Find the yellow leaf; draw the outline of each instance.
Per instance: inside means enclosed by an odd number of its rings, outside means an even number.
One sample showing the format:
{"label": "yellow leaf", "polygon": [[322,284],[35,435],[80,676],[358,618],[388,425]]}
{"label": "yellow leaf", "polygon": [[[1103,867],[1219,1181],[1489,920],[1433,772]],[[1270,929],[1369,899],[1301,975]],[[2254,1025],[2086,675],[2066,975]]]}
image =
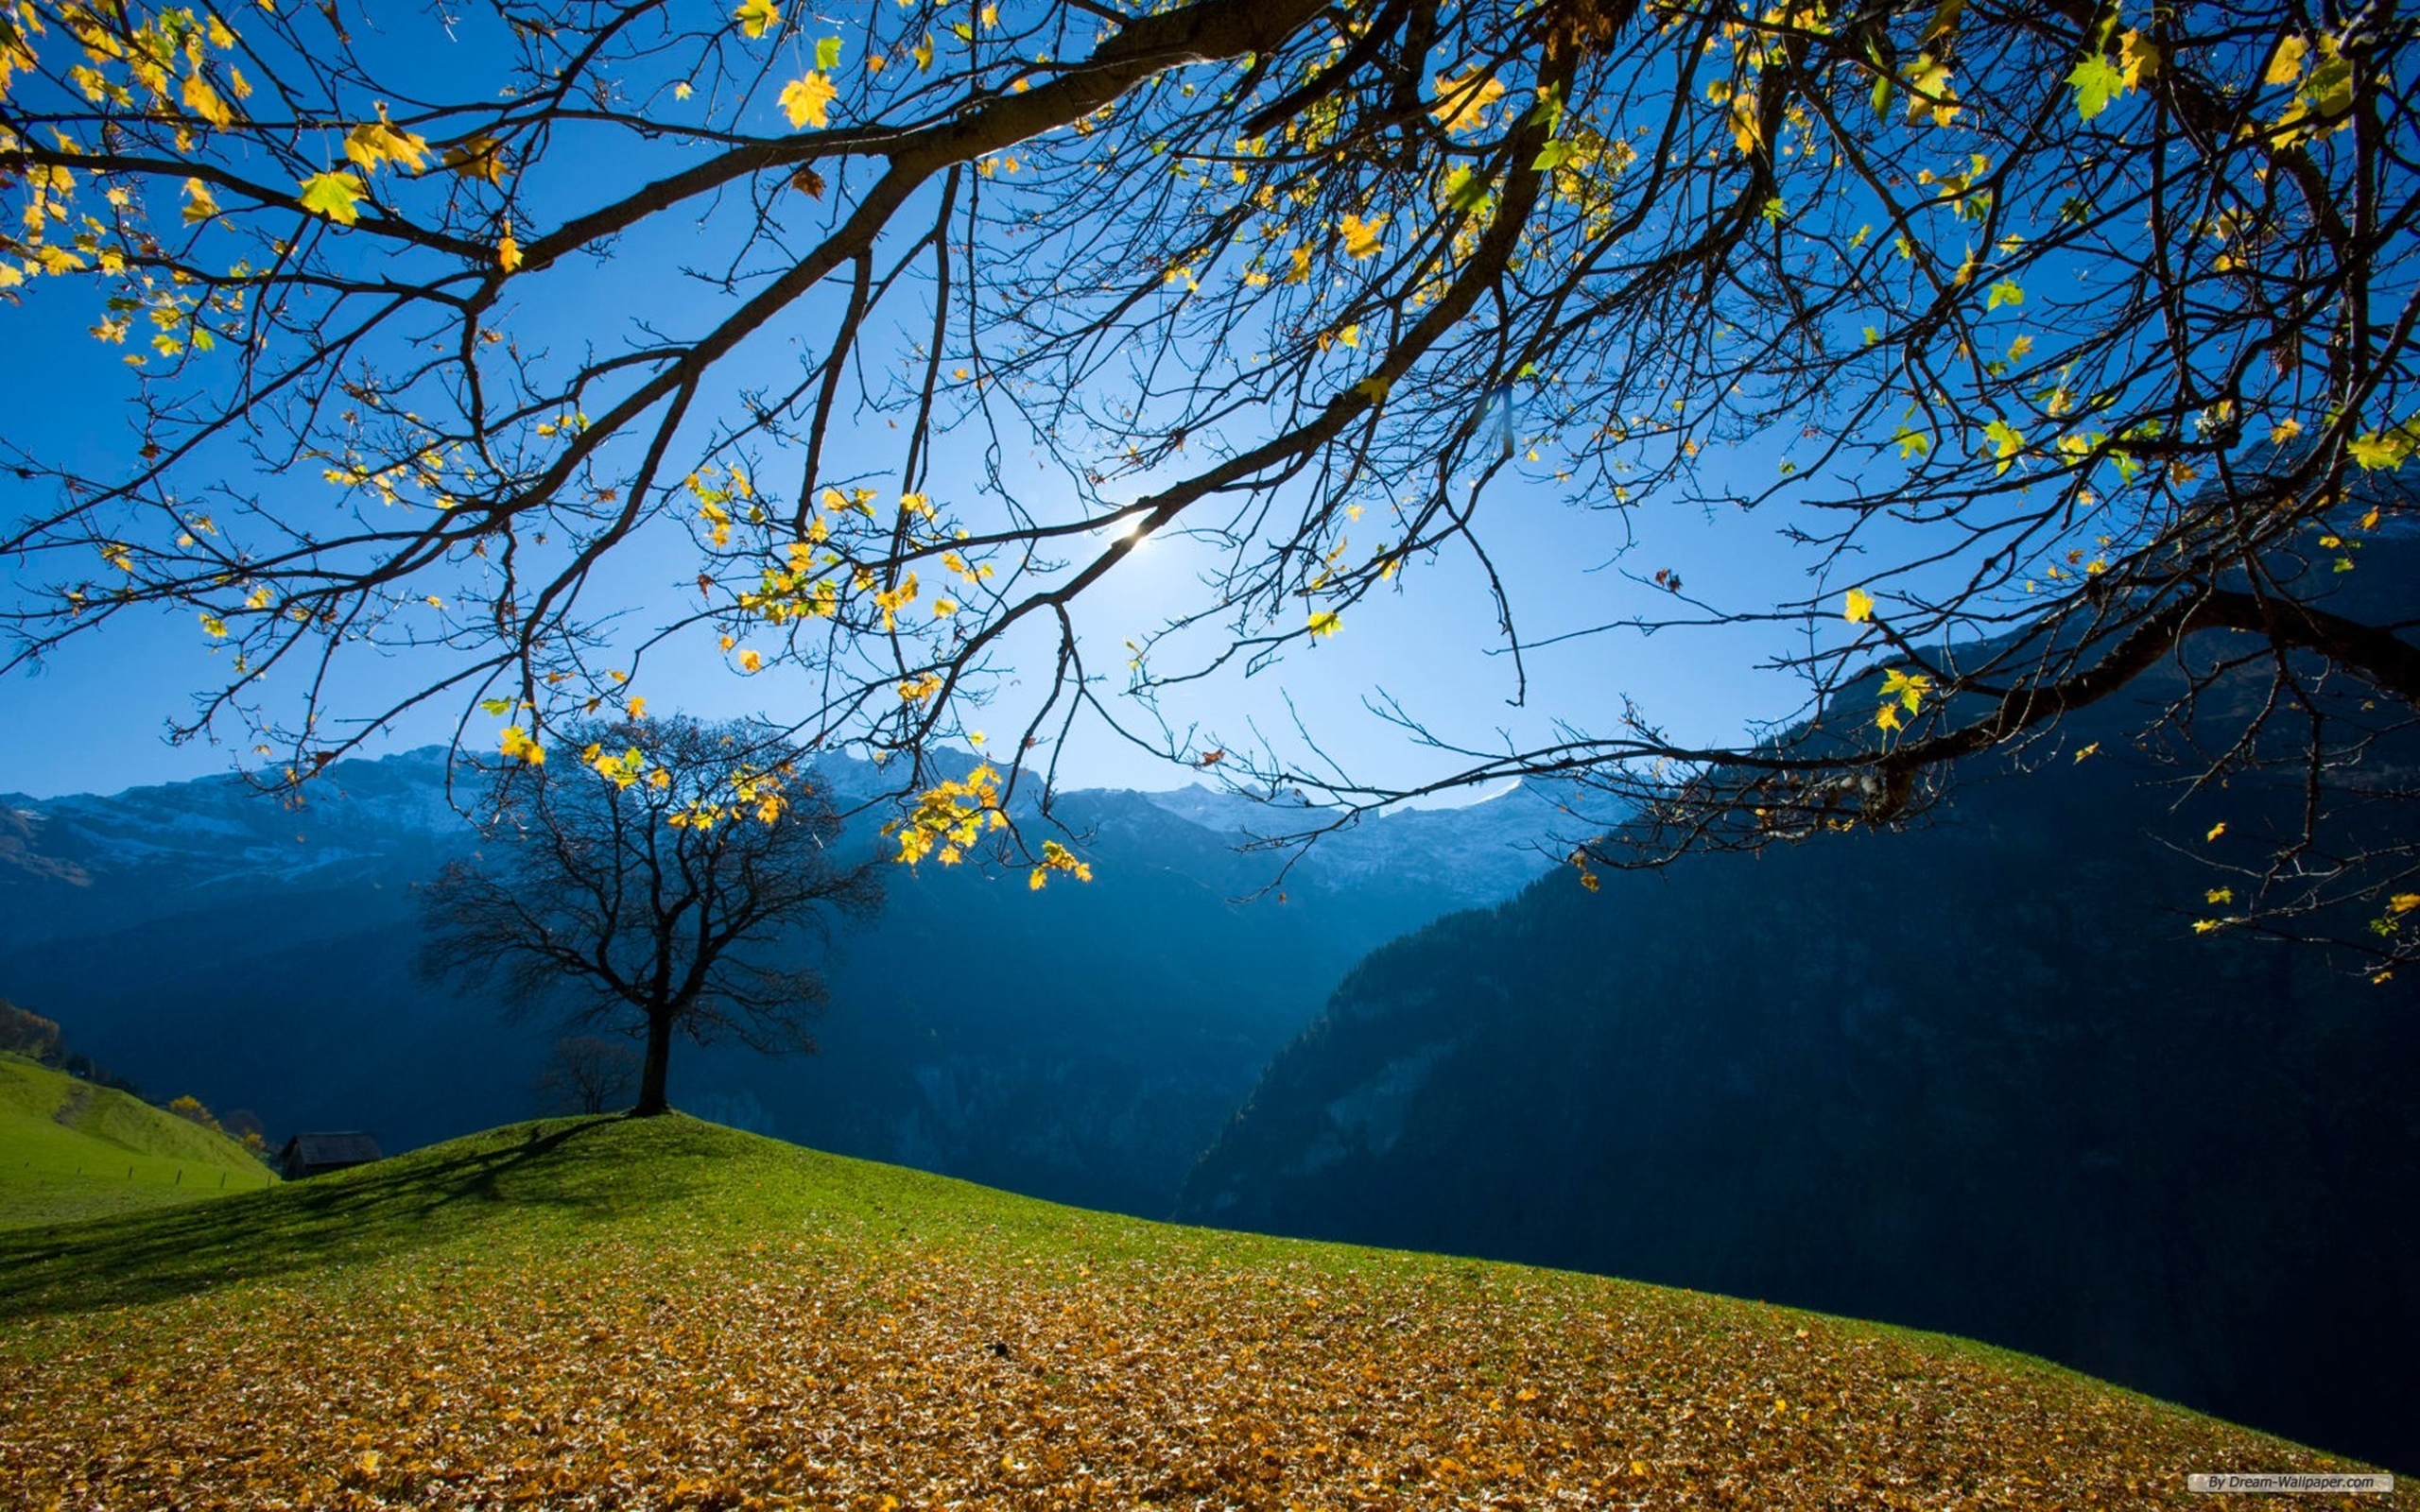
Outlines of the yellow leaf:
{"label": "yellow leaf", "polygon": [[367,190],[361,180],[349,170],[320,173],[301,181],[298,201],[303,210],[344,226],[354,226],[358,220],[358,203],[367,197]]}
{"label": "yellow leaf", "polygon": [[1864,590],[1853,588],[1846,593],[1844,604],[1844,618],[1851,623],[1864,623],[1870,621],[1875,602],[1873,596]]}
{"label": "yellow leaf", "polygon": [[739,24],[744,34],[751,38],[761,38],[780,21],[779,8],[769,0],[744,0],[734,14],[734,19]]}
{"label": "yellow leaf", "polygon": [[1455,78],[1441,75],[1434,77],[1439,101],[1429,112],[1448,134],[1459,135],[1482,129],[1487,123],[1487,112],[1505,94],[1505,87],[1492,76],[1483,77],[1476,65],[1468,72]]}
{"label": "yellow leaf", "polygon": [[480,180],[500,187],[502,174],[506,166],[506,155],[502,146],[495,138],[480,132],[442,150],[441,161],[444,166],[461,178]]}
{"label": "yellow leaf", "polygon": [[1323,610],[1312,613],[1308,621],[1308,632],[1314,637],[1324,637],[1333,635],[1340,627],[1340,618],[1336,612]]}
{"label": "yellow leaf", "polygon": [[376,120],[356,126],[346,137],[345,151],[347,158],[366,172],[373,172],[385,162],[395,162],[406,172],[418,172],[430,149],[426,141],[419,135],[397,129],[387,120],[383,102],[378,104]]}
{"label": "yellow leaf", "polygon": [[827,75],[817,71],[790,83],[782,91],[779,100],[794,128],[811,124],[819,129],[828,126],[828,107],[839,93]]}
{"label": "yellow leaf", "polygon": [[752,649],[740,651],[737,659],[738,664],[744,673],[753,674],[761,669],[762,660],[761,654]]}
{"label": "yellow leaf", "polygon": [[2300,78],[2309,43],[2303,36],[2290,34],[2280,40],[2272,61],[2264,76],[2264,82],[2271,85],[2290,85]]}
{"label": "yellow leaf", "polygon": [[1342,217],[1339,227],[1347,253],[1355,259],[1365,259],[1374,255],[1381,249],[1380,232],[1388,217],[1381,215],[1368,221],[1349,214]]}
{"label": "yellow leaf", "polygon": [[508,218],[504,224],[504,232],[497,248],[497,264],[500,269],[508,274],[515,271],[522,266],[523,258],[519,244],[512,234],[510,222]]}
{"label": "yellow leaf", "polygon": [[544,759],[544,747],[519,726],[511,726],[503,731],[499,740],[502,755],[518,759],[530,765],[543,765]]}
{"label": "yellow leaf", "polygon": [[212,126],[223,129],[233,125],[233,111],[199,73],[194,73],[183,81],[180,94],[184,104]]}
{"label": "yellow leaf", "polygon": [[2226,821],[2220,821],[2211,828],[2205,834],[2205,842],[2215,841],[2226,832],[2227,826]]}
{"label": "yellow leaf", "polygon": [[2077,750],[2074,756],[2074,762],[2080,763],[2097,753],[2100,748],[2100,743],[2095,741]]}
{"label": "yellow leaf", "polygon": [[182,210],[182,219],[187,224],[195,224],[208,221],[218,214],[219,208],[207,185],[199,178],[189,178],[184,180],[183,189],[187,201]]}
{"label": "yellow leaf", "polygon": [[2393,896],[2390,900],[2389,906],[2391,913],[2398,916],[2411,913],[2416,909],[2420,909],[2420,893],[2403,893]]}

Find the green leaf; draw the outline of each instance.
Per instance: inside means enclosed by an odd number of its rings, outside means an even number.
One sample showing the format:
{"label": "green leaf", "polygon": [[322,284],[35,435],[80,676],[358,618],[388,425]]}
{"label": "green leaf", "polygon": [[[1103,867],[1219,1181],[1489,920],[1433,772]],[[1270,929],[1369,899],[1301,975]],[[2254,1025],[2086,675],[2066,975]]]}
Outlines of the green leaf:
{"label": "green leaf", "polygon": [[1571,149],[1568,143],[1559,140],[1553,140],[1547,143],[1530,166],[1536,170],[1550,170],[1561,166],[1570,155]]}
{"label": "green leaf", "polygon": [[827,73],[838,68],[843,45],[840,37],[835,36],[819,40],[816,44],[816,70]]}
{"label": "green leaf", "polygon": [[324,217],[343,226],[354,226],[358,220],[358,203],[367,197],[367,190],[361,180],[349,169],[315,175],[300,182],[299,203],[305,212]]}
{"label": "green leaf", "polygon": [[2374,431],[2350,441],[2347,449],[2353,460],[2365,471],[2391,471],[2398,468],[2413,450],[2413,441],[2400,431],[2378,432]]}
{"label": "green leaf", "polygon": [[2076,107],[2081,119],[2088,122],[2107,108],[2112,99],[2123,92],[2124,82],[2122,74],[2107,57],[2096,51],[2078,64],[2066,80],[2074,88]]}
{"label": "green leaf", "polygon": [[1985,430],[1986,438],[1994,443],[1995,454],[2000,463],[1996,472],[2004,473],[2018,451],[2022,449],[2025,439],[2023,433],[2004,420],[1995,420]]}
{"label": "green leaf", "polygon": [[1475,212],[1485,202],[1491,188],[1490,180],[1466,167],[1457,167],[1443,184],[1446,205],[1454,211],[1464,214]]}
{"label": "green leaf", "polygon": [[1987,300],[1987,313],[2004,305],[2022,305],[2025,297],[2022,288],[2013,281],[2004,279],[1992,285]]}
{"label": "green leaf", "polygon": [[484,713],[500,717],[509,713],[515,708],[515,700],[500,697],[481,699],[478,706]]}

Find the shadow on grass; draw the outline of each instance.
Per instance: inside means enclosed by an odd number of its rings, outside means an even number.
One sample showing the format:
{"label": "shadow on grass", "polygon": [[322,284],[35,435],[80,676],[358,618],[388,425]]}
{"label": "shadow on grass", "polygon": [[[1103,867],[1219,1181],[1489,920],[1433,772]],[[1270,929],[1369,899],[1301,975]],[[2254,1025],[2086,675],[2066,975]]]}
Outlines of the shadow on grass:
{"label": "shadow on grass", "polygon": [[226,1284],[376,1260],[453,1240],[488,1224],[546,1214],[577,1228],[621,1223],[690,1195],[703,1183],[701,1162],[681,1157],[709,1154],[687,1130],[667,1125],[641,1133],[622,1118],[613,1116],[510,1127],[344,1172],[174,1209],[51,1228],[0,1231],[0,1322],[160,1301]]}

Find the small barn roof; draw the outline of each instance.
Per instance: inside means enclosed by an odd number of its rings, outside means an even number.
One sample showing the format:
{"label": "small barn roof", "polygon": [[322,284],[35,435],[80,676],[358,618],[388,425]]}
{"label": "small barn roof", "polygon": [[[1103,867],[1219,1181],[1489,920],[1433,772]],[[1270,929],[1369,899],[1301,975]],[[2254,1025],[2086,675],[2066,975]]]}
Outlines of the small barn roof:
{"label": "small barn roof", "polygon": [[299,1133],[291,1138],[282,1153],[282,1159],[299,1161],[304,1165],[358,1164],[381,1160],[382,1156],[374,1138],[367,1132],[338,1132]]}

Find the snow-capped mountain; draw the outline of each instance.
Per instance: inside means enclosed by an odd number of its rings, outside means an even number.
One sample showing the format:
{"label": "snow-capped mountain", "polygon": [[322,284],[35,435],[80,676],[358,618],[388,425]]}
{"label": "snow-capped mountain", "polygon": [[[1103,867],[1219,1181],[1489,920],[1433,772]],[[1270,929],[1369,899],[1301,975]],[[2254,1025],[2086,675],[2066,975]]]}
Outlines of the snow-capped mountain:
{"label": "snow-capped mountain", "polygon": [[[1305,828],[1306,811],[1198,786],[1167,793],[1074,790],[1022,816],[1092,861],[1096,881],[1029,893],[1021,876],[934,865],[891,870],[884,915],[846,938],[829,969],[836,1005],[819,1028],[822,1057],[783,1060],[686,1049],[673,1060],[675,1104],[848,1153],[893,1159],[1065,1199],[1160,1213],[1271,1055],[1301,1028],[1357,957],[1442,913],[1500,902],[1547,867],[1574,820],[1527,789],[1466,808],[1379,815],[1322,839],[1286,871],[1286,854],[1239,846]],[[232,776],[96,796],[0,799],[0,994],[61,1022],[73,1046],[159,1096],[192,1091],[217,1108],[252,1108],[274,1128],[370,1127],[393,1150],[531,1113],[529,1088],[556,1031],[544,1009],[433,987],[417,976],[418,885],[475,838],[447,792],[448,753],[434,748],[332,765],[292,807]],[[864,763],[828,765],[826,784],[853,805],[880,791],[886,777]],[[887,810],[868,807],[852,827],[871,846]]]}

